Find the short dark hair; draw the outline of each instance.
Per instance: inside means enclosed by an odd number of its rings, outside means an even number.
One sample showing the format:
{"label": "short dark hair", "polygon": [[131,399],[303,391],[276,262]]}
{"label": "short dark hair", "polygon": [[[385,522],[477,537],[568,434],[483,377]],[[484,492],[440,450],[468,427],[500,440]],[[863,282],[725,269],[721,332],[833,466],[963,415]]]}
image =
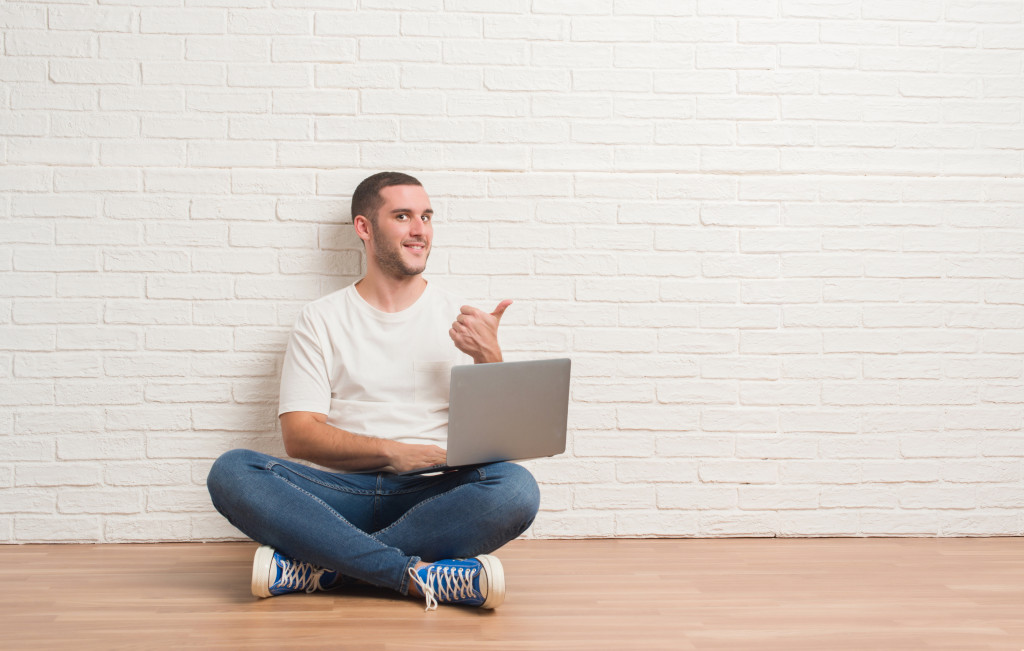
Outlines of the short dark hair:
{"label": "short dark hair", "polygon": [[357,187],[353,194],[351,202],[351,216],[353,220],[358,215],[362,215],[368,218],[372,224],[376,224],[376,214],[383,202],[379,192],[386,187],[404,185],[422,186],[421,182],[413,176],[399,172],[381,172],[372,175],[363,180]]}

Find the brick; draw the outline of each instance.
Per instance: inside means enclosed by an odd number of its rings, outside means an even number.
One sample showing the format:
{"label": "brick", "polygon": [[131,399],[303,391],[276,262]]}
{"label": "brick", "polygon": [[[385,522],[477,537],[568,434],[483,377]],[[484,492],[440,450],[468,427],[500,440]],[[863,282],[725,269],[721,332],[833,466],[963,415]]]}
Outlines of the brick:
{"label": "brick", "polygon": [[[5,37],[6,54],[10,56],[28,56],[82,58],[91,57],[95,49],[95,36],[87,33],[71,34],[63,34],[46,31],[26,30],[11,30]],[[60,61],[61,69],[66,70],[76,66],[71,61]],[[96,68],[87,65],[82,68],[95,70]]]}
{"label": "brick", "polygon": [[[697,119],[769,120],[778,118],[778,105],[774,99],[754,97],[726,98],[713,98],[697,97]],[[783,118],[798,117],[787,115],[786,104],[783,101]]]}
{"label": "brick", "polygon": [[104,534],[105,540],[112,542],[152,542],[180,540],[189,537],[191,529],[191,519],[186,517],[163,517],[130,515],[132,516],[111,516],[105,519]]}
{"label": "brick", "polygon": [[177,431],[189,429],[190,425],[189,411],[187,407],[166,407],[150,404],[140,407],[107,407],[106,412],[106,428],[107,432],[126,431],[132,432],[145,431]]}
{"label": "brick", "polygon": [[82,84],[135,84],[138,80],[137,67],[131,63],[119,61],[111,61],[85,60],[81,61],[67,60],[55,60],[50,63],[49,79],[55,83]]}
{"label": "brick", "polygon": [[141,212],[148,215],[150,219],[187,219],[189,214],[189,200],[185,198],[169,197],[144,197],[140,195],[131,197],[107,197],[104,202],[104,214],[115,219],[132,219]]}
{"label": "brick", "polygon": [[212,9],[142,9],[140,13],[140,32],[145,33],[168,34],[219,34],[224,33],[227,27],[227,20],[224,12]]}
{"label": "brick", "polygon": [[659,381],[657,385],[657,397],[659,402],[664,403],[703,404],[733,404],[737,401],[738,393],[736,385],[730,382],[714,382],[687,380],[685,381]]}
{"label": "brick", "polygon": [[93,489],[69,491],[60,491],[57,506],[60,513],[75,514],[125,514],[138,513],[142,510],[143,498],[143,491],[137,487],[129,489]]}
{"label": "brick", "polygon": [[585,402],[642,403],[652,402],[654,398],[654,387],[649,383],[644,382],[638,383],[623,383],[591,382],[579,380],[574,383],[572,391],[572,399],[578,402]]}
{"label": "brick", "polygon": [[148,328],[145,333],[145,347],[149,350],[172,351],[222,351],[231,349],[232,332],[220,329],[207,327],[182,327],[166,326]]}
{"label": "brick", "polygon": [[49,14],[48,25],[50,29],[59,30],[109,32],[131,32],[133,25],[133,12],[127,9],[115,8],[83,8],[54,6],[49,8]]}
{"label": "brick", "polygon": [[778,94],[791,95],[809,95],[816,92],[817,82],[814,74],[809,71],[799,70],[786,70],[784,71],[739,71],[737,76],[736,87],[742,94],[761,95],[774,95]]}
{"label": "brick", "polygon": [[100,358],[92,353],[58,353],[36,354],[26,353],[15,355],[14,360],[14,376],[19,377],[44,378],[67,377],[97,377],[101,375],[102,366]]}
{"label": "brick", "polygon": [[733,513],[723,514],[708,512],[698,517],[699,536],[709,537],[744,536],[742,537],[759,536],[769,537],[775,536],[779,526],[780,514],[760,512],[761,513],[737,514]]}
{"label": "brick", "polygon": [[143,61],[147,62],[168,61],[180,61],[184,56],[184,36],[173,36],[105,33],[98,36],[98,53],[100,59],[124,61]]}
{"label": "brick", "polygon": [[716,435],[686,433],[688,434],[669,433],[671,434],[659,434],[657,440],[657,455],[663,457],[733,457],[735,449],[735,438],[732,434]]}
{"label": "brick", "polygon": [[14,324],[46,324],[69,323],[97,323],[99,306],[85,302],[41,300],[20,300],[15,302],[12,314]]}
{"label": "brick", "polygon": [[[455,13],[439,14],[405,13],[401,18],[401,32],[402,36],[423,37],[430,37],[444,39],[465,39],[481,37],[483,30],[483,19],[479,16]],[[487,10],[486,3],[474,3],[466,9],[473,11]]]}
{"label": "brick", "polygon": [[553,304],[548,303],[539,309],[535,318],[536,324],[540,326],[614,326],[618,323],[617,311],[614,307],[603,305]]}
{"label": "brick", "polygon": [[313,29],[313,12],[297,11],[265,10],[246,10],[228,11],[227,22],[227,29],[228,33],[273,35],[286,34],[311,34]]}
{"label": "brick", "polygon": [[571,27],[569,20],[557,17],[552,17],[525,15],[505,15],[503,16],[485,16],[483,20],[483,36],[488,39],[516,39],[566,41]]}
{"label": "brick", "polygon": [[[850,47],[839,47],[832,45],[782,45],[779,49],[779,58],[782,69],[807,68],[833,70],[854,69],[858,67],[860,50]],[[827,77],[824,73],[823,79]]]}
{"label": "brick", "polygon": [[106,375],[112,377],[140,377],[183,376],[188,374],[189,365],[187,356],[161,355],[157,354],[131,355],[108,355],[104,356],[103,364]]}
{"label": "brick", "polygon": [[615,534],[616,527],[614,514],[600,511],[579,511],[559,514],[546,514],[532,527],[535,535],[554,538],[565,537],[576,537],[582,532],[588,532],[588,535],[610,537]]}
{"label": "brick", "polygon": [[179,170],[171,171],[147,170],[145,174],[145,188],[147,192],[183,193],[190,194],[227,194],[230,188],[230,176],[228,172],[207,170],[199,171],[191,171]]}
{"label": "brick", "polygon": [[607,329],[589,328],[585,330],[577,330],[573,335],[573,345],[575,350],[591,352],[654,352],[656,343],[657,335],[649,330],[635,329]]}
{"label": "brick", "polygon": [[[367,37],[360,39],[359,50],[359,59],[367,61],[403,62],[417,62],[422,63],[442,61],[442,44],[435,40],[408,38]],[[461,60],[457,57],[450,63],[473,63],[468,60]]]}
{"label": "brick", "polygon": [[190,215],[192,219],[197,220],[234,221],[268,221],[274,219],[275,213],[275,203],[273,199],[266,198],[226,199],[204,198],[198,198],[193,200],[191,204]]}
{"label": "brick", "polygon": [[819,494],[817,489],[803,487],[749,486],[741,486],[738,491],[738,508],[745,510],[769,510],[814,509],[819,506]]}
{"label": "brick", "polygon": [[533,66],[544,67],[563,67],[574,71],[582,69],[595,68],[610,68],[613,64],[613,51],[612,46],[605,44],[571,43],[555,43],[531,42],[529,46],[529,61]]}
{"label": "brick", "polygon": [[101,528],[99,520],[92,516],[47,515],[35,517],[20,517],[16,519],[14,527],[14,540],[21,542],[99,542],[102,538]]}
{"label": "brick", "polygon": [[104,254],[103,266],[106,271],[123,272],[180,272],[188,270],[189,256],[187,252],[178,251],[145,250],[133,252],[114,252]]}
{"label": "brick", "polygon": [[[819,36],[819,31],[814,25],[801,21],[742,21],[738,23],[738,42],[743,43],[765,43],[769,44],[784,43],[817,43]],[[758,2],[752,2],[750,8],[755,11],[746,15],[776,18],[775,13],[769,9],[767,14],[764,10],[769,6]]]}
{"label": "brick", "polygon": [[347,12],[341,13],[321,12],[314,14],[314,32],[319,35],[344,36],[397,36],[400,30],[399,23],[400,16],[389,12],[373,12],[366,11],[354,13]]}
{"label": "brick", "polygon": [[3,498],[6,506],[5,511],[12,514],[19,513],[50,514],[56,509],[56,493],[52,489],[10,489],[0,490],[0,494]]}
{"label": "brick", "polygon": [[107,462],[111,460],[132,459],[141,459],[144,453],[141,439],[135,434],[128,437],[99,436],[97,431],[86,436],[62,436],[57,438],[57,457],[63,461],[101,460]]}
{"label": "brick", "polygon": [[172,488],[150,493],[146,499],[146,510],[151,513],[198,512],[205,511],[210,500],[209,493],[204,487],[193,487],[178,489]]}
{"label": "brick", "polygon": [[270,93],[259,91],[246,92],[238,90],[228,93],[217,91],[197,90],[189,91],[186,101],[187,108],[200,112],[221,113],[268,113],[270,108]]}
{"label": "brick", "polygon": [[862,476],[861,465],[856,462],[824,460],[786,460],[779,463],[779,478],[785,484],[855,484],[868,479]]}
{"label": "brick", "polygon": [[6,460],[21,462],[35,462],[52,461],[54,457],[54,446],[51,440],[40,438],[30,438],[26,436],[0,438],[0,450]]}
{"label": "brick", "polygon": [[353,92],[347,91],[335,91],[319,89],[315,91],[301,91],[275,90],[273,96],[273,109],[275,113],[282,114],[295,113],[329,115],[356,114],[357,95]]}
{"label": "brick", "polygon": [[703,69],[774,69],[776,65],[776,51],[774,47],[754,45],[727,45],[717,44],[713,46],[707,45],[696,45],[696,68]]}
{"label": "brick", "polygon": [[742,408],[737,408],[709,408],[702,410],[701,419],[701,425],[704,431],[721,432],[765,432],[777,430],[778,416],[774,410]]}
{"label": "brick", "polygon": [[727,303],[731,303],[737,300],[739,292],[737,283],[725,281],[692,281],[662,280],[659,292],[659,299],[668,301]]}
{"label": "brick", "polygon": [[779,362],[771,358],[719,358],[702,360],[700,366],[700,374],[702,378],[713,379],[777,379],[779,375]]}
{"label": "brick", "polygon": [[57,296],[70,298],[79,297],[85,298],[92,297],[134,297],[142,294],[143,281],[141,278],[128,274],[123,275],[106,273],[102,274],[102,284],[97,283],[97,275],[93,273],[82,274],[66,273],[61,273],[57,280]]}
{"label": "brick", "polygon": [[[190,139],[208,139],[223,138],[226,134],[226,123],[221,117],[182,118],[173,117],[145,116],[142,123],[142,135],[153,138]],[[163,172],[164,175],[183,174],[186,172],[181,171],[173,172]],[[155,170],[148,170],[148,174],[153,174]]]}
{"label": "brick", "polygon": [[267,39],[217,35],[215,36],[189,36],[185,42],[185,59],[197,61],[232,62],[242,62],[265,61],[270,53],[270,44]]}
{"label": "brick", "polygon": [[90,486],[99,484],[101,466],[96,464],[63,462],[59,463],[28,463],[20,464],[16,469],[15,480],[16,486]]}
{"label": "brick", "polygon": [[261,302],[224,301],[226,302],[204,302],[193,307],[192,314],[193,323],[197,325],[272,325],[276,323],[276,310],[275,305]]}
{"label": "brick", "polygon": [[698,479],[698,463],[694,461],[687,461],[671,459],[636,461],[630,460],[620,461],[615,464],[615,474],[617,479],[622,482],[671,482],[675,483],[694,482]]}
{"label": "brick", "polygon": [[59,381],[56,385],[56,400],[59,405],[99,405],[114,404],[121,405],[136,404],[142,402],[142,387],[135,383],[126,383],[119,381],[99,381],[93,380],[88,382],[70,379]]}
{"label": "brick", "polygon": [[281,36],[273,38],[270,59],[275,62],[300,62],[337,63],[354,62],[357,57],[357,43],[355,39],[324,36],[310,37],[288,36]]}
{"label": "brick", "polygon": [[185,151],[183,145],[175,142],[113,143],[100,143],[100,160],[103,165],[123,166],[183,166],[185,161]]}
{"label": "brick", "polygon": [[117,324],[164,325],[185,325],[191,322],[189,305],[184,302],[161,301],[157,302],[129,301],[115,301],[107,301],[104,313],[104,322]]}
{"label": "brick", "polygon": [[739,397],[740,404],[747,405],[775,406],[780,405],[816,405],[819,401],[821,392],[818,383],[812,382],[742,382],[740,386]]}
{"label": "brick", "polygon": [[[311,301],[323,295],[318,279],[314,278],[293,276],[280,278],[264,276],[256,278],[241,277],[235,281],[234,297],[241,299],[288,300],[302,300]],[[218,295],[210,298],[230,298],[232,293],[228,292],[226,296]],[[231,284],[225,283],[228,288]],[[351,284],[351,281],[343,284]]]}
{"label": "brick", "polygon": [[654,437],[652,433],[638,432],[631,432],[626,435],[621,432],[613,432],[611,436],[607,432],[595,431],[584,432],[576,431],[573,437],[573,451],[577,457],[644,457],[651,456],[655,450]]}

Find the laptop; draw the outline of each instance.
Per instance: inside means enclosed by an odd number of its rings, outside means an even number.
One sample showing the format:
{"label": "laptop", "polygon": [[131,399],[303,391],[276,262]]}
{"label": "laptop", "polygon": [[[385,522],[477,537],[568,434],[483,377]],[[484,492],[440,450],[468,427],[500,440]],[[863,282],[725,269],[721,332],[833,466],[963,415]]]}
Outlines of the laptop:
{"label": "laptop", "polygon": [[415,475],[502,461],[522,460],[556,455],[565,452],[571,363],[570,358],[528,361],[462,365],[452,367],[450,380],[449,417],[446,463],[399,473],[403,475]]}

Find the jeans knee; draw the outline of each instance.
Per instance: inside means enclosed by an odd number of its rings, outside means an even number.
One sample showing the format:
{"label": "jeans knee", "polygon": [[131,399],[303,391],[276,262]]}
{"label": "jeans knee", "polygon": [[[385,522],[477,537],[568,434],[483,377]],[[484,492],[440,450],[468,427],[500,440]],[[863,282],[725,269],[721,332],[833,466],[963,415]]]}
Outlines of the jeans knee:
{"label": "jeans knee", "polygon": [[507,486],[510,508],[514,510],[514,514],[525,523],[525,527],[531,525],[539,509],[540,501],[540,491],[537,483],[531,472],[522,466],[512,463],[503,463],[500,475],[502,483]]}
{"label": "jeans knee", "polygon": [[236,449],[224,453],[212,465],[207,478],[207,487],[216,506],[219,499],[225,498],[236,493],[247,470],[253,467],[254,457],[258,454],[252,451],[243,449]]}

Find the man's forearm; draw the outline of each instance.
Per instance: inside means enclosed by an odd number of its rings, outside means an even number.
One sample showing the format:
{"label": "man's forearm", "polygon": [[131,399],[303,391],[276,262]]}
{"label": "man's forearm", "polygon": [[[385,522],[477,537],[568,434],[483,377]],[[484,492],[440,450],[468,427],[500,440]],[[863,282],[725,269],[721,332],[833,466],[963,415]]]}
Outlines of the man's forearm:
{"label": "man's forearm", "polygon": [[339,470],[352,471],[372,470],[389,466],[392,458],[389,448],[395,442],[384,439],[358,435],[332,426],[314,419],[304,419],[296,423],[287,423],[282,417],[282,430],[286,451],[289,456],[310,461],[319,465]]}

